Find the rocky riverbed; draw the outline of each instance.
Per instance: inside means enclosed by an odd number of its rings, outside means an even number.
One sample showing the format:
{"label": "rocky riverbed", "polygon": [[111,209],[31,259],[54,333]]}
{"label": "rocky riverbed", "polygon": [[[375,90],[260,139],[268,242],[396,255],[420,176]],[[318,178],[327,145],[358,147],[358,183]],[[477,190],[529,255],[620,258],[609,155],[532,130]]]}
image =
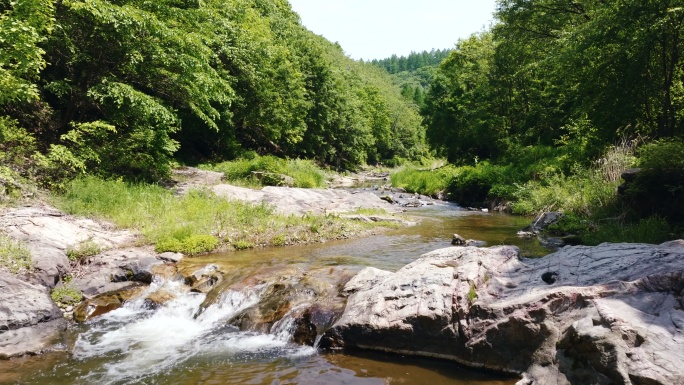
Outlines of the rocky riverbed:
{"label": "rocky riverbed", "polygon": [[523,375],[519,385],[544,384],[684,384],[684,240],[658,245],[632,244],[605,244],[595,247],[568,247],[540,259],[520,259],[517,248],[504,246],[489,248],[457,247],[442,249],[429,253],[394,273],[366,267],[344,287],[344,293],[349,296],[345,311],[333,327],[324,334],[322,346],[329,348],[361,348],[448,359],[470,366]]}
{"label": "rocky riverbed", "polygon": [[[284,267],[223,264],[219,266],[184,263],[182,254],[158,254],[150,247],[138,246],[141,238],[134,232],[119,230],[106,223],[66,215],[48,206],[37,204],[29,207],[7,208],[0,212],[0,225],[8,235],[23,242],[33,257],[33,269],[18,275],[0,271],[0,358],[39,354],[60,347],[60,336],[67,324],[66,318],[90,319],[120,306],[132,297],[141,297],[145,307],[153,310],[183,293],[193,292],[206,294],[201,310],[226,301],[225,293],[250,293],[257,295],[227,321],[235,327],[258,333],[276,333],[287,328],[294,342],[330,349],[368,349],[453,360],[466,365],[521,376],[520,384],[684,384],[684,240],[658,245],[632,244],[604,244],[596,247],[568,246],[543,258],[523,259],[516,247],[450,247],[425,254],[396,272],[350,266],[314,267],[296,262]],[[313,190],[304,199],[295,194],[285,206],[294,213],[341,210],[359,194],[334,190]],[[65,286],[64,277],[70,277],[68,284],[85,295],[81,305],[58,308],[49,295],[51,288]],[[85,241],[97,245],[100,251],[78,264],[68,258],[68,250]],[[368,193],[369,207],[389,207],[376,194]],[[268,192],[250,190],[244,196],[267,200]],[[243,192],[241,188],[226,187],[217,178],[211,188]],[[269,188],[285,195],[297,190],[286,188]]]}

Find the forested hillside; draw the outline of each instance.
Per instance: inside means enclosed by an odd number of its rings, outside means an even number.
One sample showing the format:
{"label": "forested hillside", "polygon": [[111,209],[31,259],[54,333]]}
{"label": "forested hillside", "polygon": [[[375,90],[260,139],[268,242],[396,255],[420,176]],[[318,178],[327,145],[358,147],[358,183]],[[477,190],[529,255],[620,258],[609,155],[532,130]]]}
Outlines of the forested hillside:
{"label": "forested hillside", "polygon": [[475,157],[488,158],[499,156],[516,147],[534,145],[573,148],[576,160],[591,159],[620,137],[639,134],[653,138],[681,136],[684,131],[684,57],[684,1],[678,0],[645,2],[634,0],[624,0],[611,2],[543,0],[528,1],[499,0],[497,14],[499,21],[491,31],[480,33],[460,42],[457,48],[442,65],[431,87],[426,114],[430,143],[455,163],[472,162]]}
{"label": "forested hillside", "polygon": [[389,58],[369,61],[370,63],[384,69],[392,75],[392,79],[395,84],[400,87],[402,96],[407,100],[412,102],[420,108],[424,106],[425,98],[427,91],[436,70],[441,62],[448,57],[451,51],[450,49],[438,50],[433,49],[430,51],[423,51],[419,53],[413,52],[407,56],[401,56],[393,55]]}
{"label": "forested hillside", "polygon": [[[446,189],[457,202],[472,205],[495,204],[507,201],[512,212],[528,214],[550,211],[562,211],[569,214],[560,229],[583,234],[585,241],[595,243],[612,240],[657,242],[682,235],[684,216],[684,20],[684,0],[653,1],[623,0],[617,1],[499,0],[497,6],[498,21],[491,30],[479,33],[458,42],[455,49],[441,64],[432,79],[422,111],[429,144],[455,167],[427,175],[408,172],[396,177],[409,186],[430,186],[431,191]],[[631,167],[640,167],[640,171],[625,177],[630,183],[622,186],[617,194],[622,172]]]}
{"label": "forested hillside", "polygon": [[84,1],[0,0],[0,155],[6,164],[21,165],[13,168],[3,167],[3,174],[23,172],[48,180],[84,172],[154,181],[167,174],[172,162],[217,161],[234,158],[248,150],[280,156],[308,158],[336,168],[350,168],[394,158],[416,158],[425,154],[424,135],[417,109],[402,98],[399,89],[393,86],[388,74],[375,66],[354,61],[345,56],[341,48],[305,29],[286,0],[126,1],[88,0]]}

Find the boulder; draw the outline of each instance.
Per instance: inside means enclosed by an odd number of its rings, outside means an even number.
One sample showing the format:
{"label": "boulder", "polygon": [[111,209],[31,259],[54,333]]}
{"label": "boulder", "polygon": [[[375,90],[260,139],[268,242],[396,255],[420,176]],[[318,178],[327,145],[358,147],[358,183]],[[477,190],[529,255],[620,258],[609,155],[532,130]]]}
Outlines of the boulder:
{"label": "boulder", "polygon": [[6,358],[28,354],[36,354],[49,348],[51,341],[64,329],[64,321],[62,317],[62,313],[50,298],[49,290],[44,287],[22,281],[7,273],[0,272],[0,358]]}
{"label": "boulder", "polygon": [[129,287],[131,282],[151,283],[157,268],[163,263],[150,248],[126,248],[109,250],[88,259],[87,263],[81,266],[77,279],[73,280],[73,285],[89,298],[102,294],[119,290]]}
{"label": "boulder", "polygon": [[451,244],[455,246],[462,246],[466,244],[466,239],[458,234],[453,234]]}
{"label": "boulder", "polygon": [[523,229],[518,234],[525,233],[539,234],[549,226],[558,222],[562,218],[563,214],[559,212],[546,212],[539,215],[530,225]]}
{"label": "boulder", "polygon": [[454,360],[469,366],[522,375],[521,385],[564,384],[684,384],[684,241],[659,245],[633,244],[603,244],[597,247],[569,246],[544,258],[534,259],[520,258],[517,248],[508,246],[488,248],[452,247],[428,253],[395,273],[366,269],[350,280],[346,287],[350,293],[344,313],[322,339],[321,346],[325,348],[363,348]]}

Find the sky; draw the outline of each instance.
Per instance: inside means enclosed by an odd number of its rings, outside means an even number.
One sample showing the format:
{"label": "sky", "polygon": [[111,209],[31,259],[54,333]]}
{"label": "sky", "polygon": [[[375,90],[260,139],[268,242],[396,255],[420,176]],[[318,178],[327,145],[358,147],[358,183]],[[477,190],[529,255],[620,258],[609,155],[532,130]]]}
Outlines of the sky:
{"label": "sky", "polygon": [[383,59],[394,54],[406,56],[412,51],[420,52],[424,50],[453,48],[459,38],[465,38],[490,26],[494,19],[492,15],[495,10],[496,0],[289,0],[293,10],[299,14],[304,26],[315,33],[341,45],[347,55],[355,59]]}

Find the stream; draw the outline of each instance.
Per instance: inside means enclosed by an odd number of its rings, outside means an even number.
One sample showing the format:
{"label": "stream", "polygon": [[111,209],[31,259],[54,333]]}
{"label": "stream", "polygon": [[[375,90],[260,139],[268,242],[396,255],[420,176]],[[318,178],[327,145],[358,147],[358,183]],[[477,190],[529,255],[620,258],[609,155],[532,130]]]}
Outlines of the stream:
{"label": "stream", "polygon": [[[268,332],[243,331],[227,321],[259,302],[267,289],[265,285],[256,284],[223,291],[212,301],[206,302],[208,294],[190,292],[178,278],[157,278],[146,290],[151,293],[162,289],[174,298],[154,308],[142,299],[129,301],[122,307],[82,324],[70,326],[60,352],[0,362],[0,384],[358,384],[495,385],[513,384],[517,380],[463,368],[451,362],[370,352],[322,353],[313,347],[292,343],[293,319],[287,315],[298,309],[293,305],[286,315],[271,325]],[[498,214],[466,211],[454,205],[441,203],[414,209],[407,213],[420,219],[419,225],[365,238],[311,245],[221,253],[182,260],[178,270],[194,271],[211,264],[220,270],[234,272],[233,282],[243,280],[258,269],[285,274],[294,269],[306,276],[309,272],[328,271],[335,276],[341,266],[352,273],[366,266],[395,271],[426,252],[449,246],[453,232],[466,238],[486,241],[488,246],[511,244],[519,246],[525,256],[539,256],[549,252],[535,241],[516,237],[518,230],[529,224],[529,219]]]}

